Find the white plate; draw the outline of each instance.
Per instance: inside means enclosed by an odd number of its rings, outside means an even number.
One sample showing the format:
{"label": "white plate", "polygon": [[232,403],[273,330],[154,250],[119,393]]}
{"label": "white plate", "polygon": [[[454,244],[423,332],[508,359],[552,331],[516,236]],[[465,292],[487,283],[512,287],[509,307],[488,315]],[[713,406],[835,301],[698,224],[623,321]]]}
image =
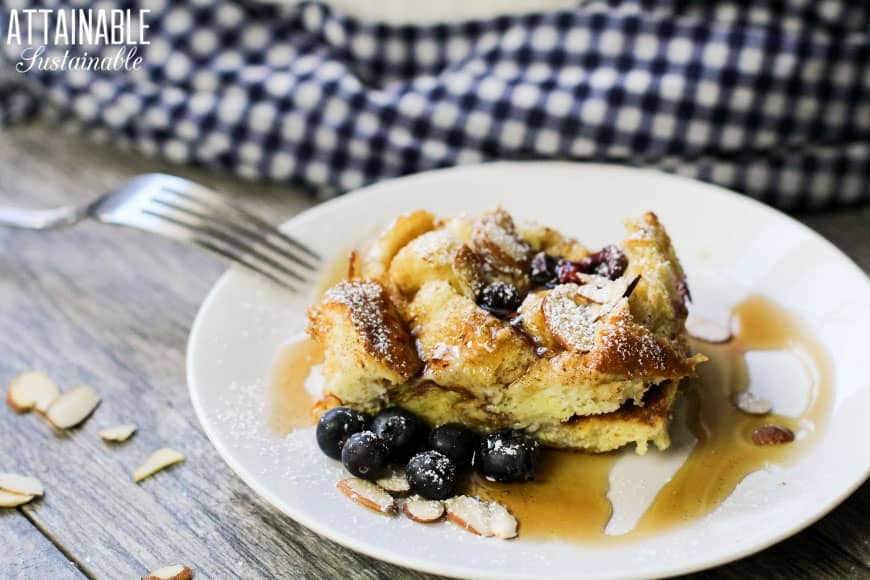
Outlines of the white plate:
{"label": "white plate", "polygon": [[[832,355],[836,376],[832,416],[815,446],[790,466],[753,473],[715,512],[686,526],[631,543],[612,546],[556,541],[495,541],[475,537],[449,524],[422,526],[401,518],[389,519],[367,511],[341,497],[332,486],[342,475],[341,466],[319,454],[310,430],[295,432],[282,440],[269,435],[265,423],[268,379],[273,359],[282,342],[304,329],[304,312],[314,297],[313,286],[306,295],[290,295],[235,267],[220,280],[205,301],[193,326],[188,349],[188,378],[193,404],[203,427],[223,458],[247,484],[279,509],[315,531],[357,551],[404,566],[451,576],[490,578],[628,578],[679,574],[719,564],[753,553],[802,529],[832,509],[867,478],[870,465],[866,411],[870,406],[870,377],[866,364],[870,318],[870,282],[863,272],[827,241],[791,219],[763,205],[714,186],[656,172],[598,165],[558,163],[504,163],[437,171],[383,183],[318,206],[291,220],[285,228],[326,256],[335,256],[406,210],[426,207],[440,214],[477,212],[500,204],[519,218],[536,220],[577,236],[590,247],[621,239],[623,218],[654,209],[669,231],[688,274],[697,303],[726,308],[748,291],[760,293],[801,314]],[[665,456],[652,453],[646,457],[663,461]]]}

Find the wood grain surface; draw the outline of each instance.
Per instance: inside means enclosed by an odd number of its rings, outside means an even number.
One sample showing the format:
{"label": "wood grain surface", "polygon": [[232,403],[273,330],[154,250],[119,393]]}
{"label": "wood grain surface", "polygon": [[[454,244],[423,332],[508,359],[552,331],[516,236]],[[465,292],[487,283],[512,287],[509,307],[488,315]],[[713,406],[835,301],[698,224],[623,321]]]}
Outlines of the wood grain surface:
{"label": "wood grain surface", "polygon": [[[357,554],[312,533],[258,498],[223,463],[197,424],[185,387],[184,357],[187,334],[199,304],[224,268],[224,263],[200,251],[136,231],[89,223],[45,234],[0,229],[0,386],[23,369],[45,369],[65,387],[87,382],[104,397],[100,409],[81,429],[59,434],[37,415],[17,415],[0,404],[0,470],[37,475],[46,486],[46,497],[22,508],[0,510],[0,578],[134,578],[163,565],[183,562],[195,569],[198,578],[433,578]],[[272,222],[282,222],[314,202],[291,188],[247,183],[197,170],[176,167],[40,126],[0,132],[0,204],[42,207],[87,200],[133,175],[150,171],[169,171],[209,184]],[[751,558],[691,576],[698,579],[765,578],[870,578],[870,486],[865,485],[831,514],[803,532]],[[859,211],[799,217],[834,242],[866,270],[870,270],[870,207]],[[150,452],[166,445],[186,453],[187,461],[136,486],[130,473]],[[104,426],[133,420],[141,430],[127,443],[108,446],[96,434]]]}

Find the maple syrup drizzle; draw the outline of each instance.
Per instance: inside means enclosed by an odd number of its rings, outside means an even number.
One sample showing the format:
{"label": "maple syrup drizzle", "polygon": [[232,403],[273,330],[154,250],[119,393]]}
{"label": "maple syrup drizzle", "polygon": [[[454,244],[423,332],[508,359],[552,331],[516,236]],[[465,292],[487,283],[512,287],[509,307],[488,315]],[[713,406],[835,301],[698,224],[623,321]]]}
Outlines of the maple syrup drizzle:
{"label": "maple syrup drizzle", "polygon": [[[620,536],[608,536],[603,533],[613,510],[607,496],[610,472],[620,453],[588,454],[547,449],[543,453],[537,480],[522,484],[497,484],[471,475],[468,492],[504,503],[520,521],[522,537],[531,538],[613,542],[636,538],[673,527],[709,513],[734,491],[742,478],[771,464],[785,465],[814,443],[829,416],[832,402],[833,368],[830,356],[799,318],[761,296],[752,296],[734,307],[731,323],[735,338],[720,346],[693,340],[693,347],[711,360],[698,366],[698,377],[686,382],[682,394],[687,400],[689,429],[698,440],[688,458],[658,494],[632,531]],[[733,394],[747,388],[751,382],[744,354],[761,350],[790,351],[800,360],[811,385],[809,403],[799,418],[779,415],[752,416],[739,411],[730,400]],[[303,386],[311,368],[322,361],[322,350],[310,340],[290,344],[280,353],[273,378],[269,422],[274,434],[282,436],[294,428],[314,425],[308,410],[314,402]],[[800,435],[790,444],[760,447],[750,442],[753,429],[764,424],[784,425]]]}
{"label": "maple syrup drizzle", "polygon": [[[833,366],[829,355],[801,321],[774,303],[758,296],[754,296],[737,305],[731,317],[736,339],[724,345],[695,344],[696,348],[708,356],[710,361],[698,366],[698,377],[689,382],[687,390],[689,427],[698,440],[688,460],[661,491],[631,534],[638,535],[675,525],[709,513],[730,495],[744,477],[771,464],[786,464],[811,445],[822,430],[831,410],[833,383]],[[750,378],[744,355],[748,351],[775,350],[792,352],[800,360],[811,386],[808,406],[798,418],[773,414],[761,417],[745,414],[729,402],[732,394],[750,387]],[[800,435],[793,443],[760,447],[752,443],[751,434],[758,427],[767,424],[785,426]]]}
{"label": "maple syrup drizzle", "polygon": [[[324,361],[323,349],[316,342],[306,338],[283,345],[276,358],[273,368],[270,382],[267,424],[273,434],[282,437],[294,429],[314,426],[315,422],[310,410],[315,401],[305,388],[305,381],[311,373],[312,368]],[[331,261],[317,288],[316,296],[322,296],[328,289],[346,278],[348,274],[350,252],[339,253],[339,258]]]}
{"label": "maple syrup drizzle", "polygon": [[297,428],[313,427],[315,423],[310,410],[315,401],[305,388],[305,382],[313,367],[323,362],[323,350],[318,343],[306,338],[306,339],[285,345],[278,354],[273,370],[267,413],[267,424],[272,434],[282,437]]}

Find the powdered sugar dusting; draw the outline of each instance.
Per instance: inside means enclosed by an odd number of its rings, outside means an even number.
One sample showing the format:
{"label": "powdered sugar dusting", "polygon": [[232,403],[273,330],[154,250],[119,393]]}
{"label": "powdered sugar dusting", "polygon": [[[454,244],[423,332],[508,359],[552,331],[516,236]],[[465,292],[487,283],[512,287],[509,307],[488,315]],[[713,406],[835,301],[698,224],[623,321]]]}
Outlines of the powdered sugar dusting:
{"label": "powdered sugar dusting", "polygon": [[475,248],[485,256],[489,265],[498,270],[509,270],[519,274],[525,275],[532,250],[528,243],[516,233],[513,221],[509,214],[501,209],[483,215],[475,222],[473,230],[473,237]]}
{"label": "powdered sugar dusting", "polygon": [[657,372],[665,374],[669,371],[669,363],[672,358],[663,346],[652,333],[637,328],[633,330],[625,319],[620,317],[610,324],[601,337],[603,350],[617,353],[618,359],[627,367],[626,372],[631,376],[639,374],[652,374]]}
{"label": "powdered sugar dusting", "polygon": [[597,325],[596,320],[601,316],[601,307],[588,301],[580,295],[578,286],[574,284],[563,284],[551,290],[543,300],[543,310],[548,326],[553,334],[557,336],[566,347],[581,351],[588,351],[593,348]]}
{"label": "powdered sugar dusting", "polygon": [[409,338],[403,331],[402,322],[388,298],[383,286],[375,282],[348,281],[339,283],[328,290],[324,295],[325,301],[339,303],[347,306],[350,318],[358,333],[365,338],[367,347],[380,359],[386,362],[390,367],[397,368],[405,374],[411,374],[413,371],[407,357],[401,356],[398,350],[409,346]]}

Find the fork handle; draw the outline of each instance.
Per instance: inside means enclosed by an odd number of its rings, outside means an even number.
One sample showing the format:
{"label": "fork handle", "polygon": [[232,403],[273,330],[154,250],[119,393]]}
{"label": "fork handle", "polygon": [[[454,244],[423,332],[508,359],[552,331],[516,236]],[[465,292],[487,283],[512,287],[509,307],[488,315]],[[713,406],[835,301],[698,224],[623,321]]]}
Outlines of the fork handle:
{"label": "fork handle", "polygon": [[4,226],[24,229],[43,230],[72,225],[80,221],[85,215],[85,209],[73,206],[42,210],[28,210],[16,208],[0,207],[0,226]]}

